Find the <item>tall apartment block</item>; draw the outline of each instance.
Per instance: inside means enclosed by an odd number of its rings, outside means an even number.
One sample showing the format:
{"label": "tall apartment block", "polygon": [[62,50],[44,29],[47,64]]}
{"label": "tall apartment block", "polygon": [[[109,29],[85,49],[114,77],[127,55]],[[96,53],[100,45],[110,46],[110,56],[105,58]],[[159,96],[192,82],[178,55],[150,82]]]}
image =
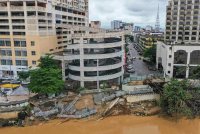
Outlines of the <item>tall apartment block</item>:
{"label": "tall apartment block", "polygon": [[114,20],[112,21],[111,22],[111,29],[120,29],[122,26],[123,22],[120,20]]}
{"label": "tall apartment block", "polygon": [[[43,55],[47,53],[54,53],[62,50],[67,47],[68,44],[71,43],[71,30],[68,28],[62,26],[65,25],[88,26],[88,0],[1,0],[0,3],[0,78],[4,77],[8,77],[16,78],[19,71],[25,71],[31,68],[35,68],[38,63],[38,59]],[[84,33],[84,31],[76,30],[78,31],[72,31],[75,33]]]}
{"label": "tall apartment block", "polygon": [[168,7],[167,5],[166,24],[165,41],[163,42],[158,42],[157,51],[157,67],[161,69],[163,69],[164,75],[166,77],[173,78],[171,77],[180,78],[191,78],[193,74],[196,67],[200,65],[200,0],[169,0]]}

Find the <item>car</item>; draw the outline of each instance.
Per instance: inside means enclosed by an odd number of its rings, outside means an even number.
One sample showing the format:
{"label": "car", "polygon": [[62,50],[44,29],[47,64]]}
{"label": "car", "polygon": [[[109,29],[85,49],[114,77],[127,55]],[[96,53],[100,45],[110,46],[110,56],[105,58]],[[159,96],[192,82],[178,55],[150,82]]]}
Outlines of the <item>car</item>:
{"label": "car", "polygon": [[142,55],[144,53],[140,52],[139,51],[139,55]]}
{"label": "car", "polygon": [[133,69],[133,65],[128,65],[127,68],[128,70]]}
{"label": "car", "polygon": [[135,71],[133,68],[128,70],[126,71],[130,73],[135,73]]}
{"label": "car", "polygon": [[127,60],[127,64],[131,64],[133,62],[131,60]]}
{"label": "car", "polygon": [[136,57],[132,57],[132,60],[136,60]]}

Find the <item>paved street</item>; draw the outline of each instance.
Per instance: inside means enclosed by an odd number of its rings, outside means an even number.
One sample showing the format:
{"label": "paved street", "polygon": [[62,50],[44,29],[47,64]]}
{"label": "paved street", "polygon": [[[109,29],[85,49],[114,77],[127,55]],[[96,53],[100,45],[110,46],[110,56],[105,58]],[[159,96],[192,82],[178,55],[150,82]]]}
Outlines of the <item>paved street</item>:
{"label": "paved street", "polygon": [[139,60],[139,57],[141,57],[135,49],[132,44],[128,46],[130,47],[129,48],[131,57],[136,57],[136,60],[132,61],[134,62],[132,63],[135,70],[135,74],[140,75],[138,76],[143,75],[155,74],[156,72],[155,71],[151,71],[148,69],[148,65],[144,62],[142,61],[144,60]]}

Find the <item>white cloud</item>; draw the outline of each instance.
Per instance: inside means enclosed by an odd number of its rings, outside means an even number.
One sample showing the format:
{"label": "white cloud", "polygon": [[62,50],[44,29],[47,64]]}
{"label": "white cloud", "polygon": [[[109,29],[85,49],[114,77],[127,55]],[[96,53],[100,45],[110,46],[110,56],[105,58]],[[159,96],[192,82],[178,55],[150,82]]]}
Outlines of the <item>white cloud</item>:
{"label": "white cloud", "polygon": [[136,24],[134,25],[141,25],[145,26],[146,25],[150,25],[154,26],[155,24],[157,12],[158,2],[160,6],[160,23],[163,28],[165,24],[166,9],[167,1],[169,0],[159,0],[89,0],[90,16],[90,20],[98,20],[102,21],[103,28],[104,27],[109,28],[110,26],[110,22],[113,20],[121,20],[127,22],[132,22]]}

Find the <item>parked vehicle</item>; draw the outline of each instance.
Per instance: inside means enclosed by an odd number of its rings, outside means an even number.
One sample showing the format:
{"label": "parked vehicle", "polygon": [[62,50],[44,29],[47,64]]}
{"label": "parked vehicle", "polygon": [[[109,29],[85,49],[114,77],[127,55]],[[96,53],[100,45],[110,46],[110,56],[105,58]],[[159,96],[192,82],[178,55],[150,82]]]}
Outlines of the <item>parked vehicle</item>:
{"label": "parked vehicle", "polygon": [[133,69],[133,65],[128,65],[127,68],[128,70]]}
{"label": "parked vehicle", "polygon": [[126,71],[130,73],[135,73],[135,70],[133,68],[129,70]]}

